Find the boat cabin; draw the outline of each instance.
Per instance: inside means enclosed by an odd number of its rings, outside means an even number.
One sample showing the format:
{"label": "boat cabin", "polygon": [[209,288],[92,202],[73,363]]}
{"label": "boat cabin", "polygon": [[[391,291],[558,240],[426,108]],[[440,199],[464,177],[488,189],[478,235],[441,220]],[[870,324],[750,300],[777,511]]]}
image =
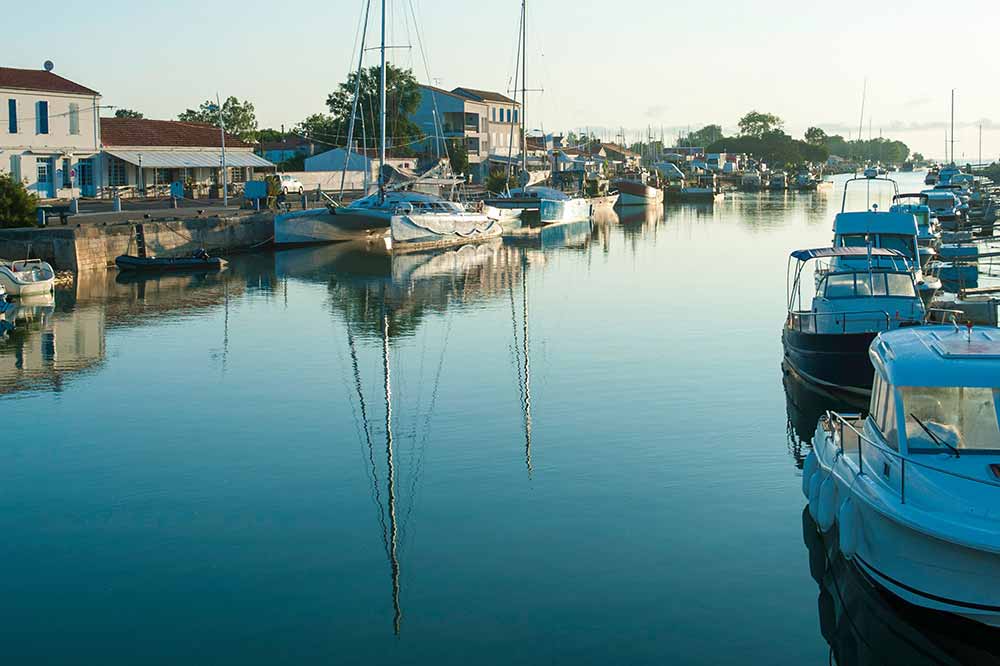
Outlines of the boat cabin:
{"label": "boat cabin", "polygon": [[[916,217],[912,213],[897,211],[881,212],[877,210],[841,213],[836,216],[834,222],[834,246],[866,248],[870,243],[873,247],[895,250],[901,254],[913,265],[918,259],[918,226]],[[840,258],[837,263],[845,262],[852,264],[868,262],[868,256],[857,258]]]}
{"label": "boat cabin", "polygon": [[[878,337],[871,347],[870,356],[876,371],[868,422],[866,427],[878,442],[903,455],[932,456],[951,461],[949,467],[972,477],[1000,484],[1000,331],[986,328],[976,329],[953,326],[927,326],[890,332]],[[982,453],[991,456],[990,464],[983,464]]]}
{"label": "boat cabin", "polygon": [[958,209],[961,204],[960,200],[956,194],[951,190],[947,189],[936,189],[932,190],[926,190],[921,193],[927,196],[927,204],[931,211],[939,220],[946,221],[955,219],[959,213]]}

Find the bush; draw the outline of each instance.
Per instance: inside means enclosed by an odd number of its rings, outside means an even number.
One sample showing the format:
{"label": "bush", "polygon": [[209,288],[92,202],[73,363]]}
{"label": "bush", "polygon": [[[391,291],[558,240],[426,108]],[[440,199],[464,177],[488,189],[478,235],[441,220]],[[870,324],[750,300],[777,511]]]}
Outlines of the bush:
{"label": "bush", "polygon": [[32,226],[36,223],[37,196],[28,192],[22,183],[16,180],[10,174],[0,174],[0,228],[10,228]]}
{"label": "bush", "polygon": [[513,189],[519,187],[513,172],[508,182],[506,169],[492,169],[487,177],[485,185],[487,190],[494,193],[504,193],[508,188]]}

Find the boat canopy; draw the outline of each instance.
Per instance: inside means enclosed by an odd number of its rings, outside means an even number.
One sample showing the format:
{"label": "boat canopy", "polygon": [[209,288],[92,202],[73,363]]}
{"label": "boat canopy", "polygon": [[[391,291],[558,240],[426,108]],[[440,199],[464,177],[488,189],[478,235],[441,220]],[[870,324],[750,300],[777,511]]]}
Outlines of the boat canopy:
{"label": "boat canopy", "polygon": [[915,192],[911,193],[902,193],[894,195],[893,200],[894,202],[903,200],[908,199],[919,199],[921,203],[926,203],[927,197],[926,192]]}
{"label": "boat canopy", "polygon": [[870,256],[877,257],[889,257],[905,259],[905,255],[897,250],[884,248],[850,247],[828,247],[824,248],[808,249],[797,250],[791,253],[792,257],[804,262],[812,259],[834,257],[850,257],[857,258]]}
{"label": "boat canopy", "polygon": [[864,211],[860,212],[850,212],[837,214],[834,221],[834,234],[839,235],[868,234],[887,234],[910,235],[915,236],[917,232],[917,224],[915,216],[910,213],[891,211],[887,212]]}
{"label": "boat canopy", "polygon": [[870,355],[876,368],[882,368],[890,384],[897,387],[917,386],[1000,388],[1000,332],[995,329],[977,328],[968,331],[965,327],[938,325],[907,328],[882,334],[871,346]]}

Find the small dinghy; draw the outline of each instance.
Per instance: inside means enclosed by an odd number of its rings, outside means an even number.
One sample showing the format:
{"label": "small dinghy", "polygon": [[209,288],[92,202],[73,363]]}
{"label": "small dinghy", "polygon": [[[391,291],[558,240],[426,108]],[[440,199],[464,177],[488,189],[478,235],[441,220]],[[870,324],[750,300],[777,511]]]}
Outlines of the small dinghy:
{"label": "small dinghy", "polygon": [[51,265],[39,259],[26,259],[7,263],[0,263],[0,295],[4,291],[13,296],[25,296],[50,293],[54,289],[55,273]]}
{"label": "small dinghy", "polygon": [[190,256],[184,257],[161,257],[122,255],[116,258],[115,262],[118,268],[123,271],[146,271],[150,272],[165,271],[216,271],[224,269],[227,265],[226,261],[218,257],[211,256],[204,250],[198,250]]}

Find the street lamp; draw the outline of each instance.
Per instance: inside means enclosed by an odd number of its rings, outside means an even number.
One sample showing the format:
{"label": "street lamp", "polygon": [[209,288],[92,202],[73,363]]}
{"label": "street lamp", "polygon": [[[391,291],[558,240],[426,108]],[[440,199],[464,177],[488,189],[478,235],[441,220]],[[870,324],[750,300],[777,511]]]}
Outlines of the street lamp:
{"label": "street lamp", "polygon": [[224,200],[224,207],[228,207],[228,179],[225,148],[225,129],[220,98],[217,92],[217,104],[212,106],[211,110],[217,111],[220,129],[221,143],[221,158],[222,180]]}

